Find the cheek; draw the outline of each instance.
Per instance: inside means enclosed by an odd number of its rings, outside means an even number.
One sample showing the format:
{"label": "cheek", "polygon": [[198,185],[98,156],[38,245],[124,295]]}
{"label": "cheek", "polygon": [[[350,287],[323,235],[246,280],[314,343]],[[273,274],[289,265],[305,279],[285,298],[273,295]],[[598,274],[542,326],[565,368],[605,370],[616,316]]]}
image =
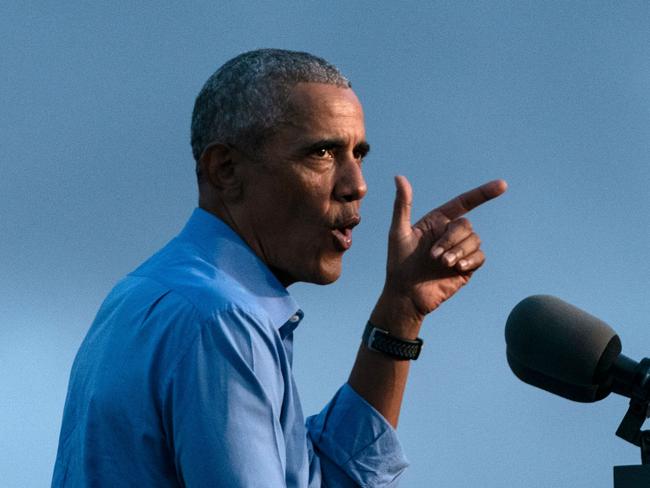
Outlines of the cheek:
{"label": "cheek", "polygon": [[[266,222],[258,222],[266,227],[272,222],[279,232],[284,233],[289,248],[293,247],[290,240],[294,239],[301,242],[303,246],[314,245],[326,235],[333,218],[331,207],[331,184],[333,175],[328,172],[322,173],[316,173],[305,165],[290,163],[288,174],[284,174],[274,180],[274,193],[265,195],[267,199],[259,198],[257,204],[261,207],[260,214],[265,216]],[[308,241],[314,241],[313,245]]]}
{"label": "cheek", "polygon": [[332,217],[329,215],[332,199],[331,185],[328,178],[321,178],[314,181],[310,181],[308,185],[305,185],[304,189],[297,195],[298,199],[297,205],[302,208],[303,212],[322,217]]}

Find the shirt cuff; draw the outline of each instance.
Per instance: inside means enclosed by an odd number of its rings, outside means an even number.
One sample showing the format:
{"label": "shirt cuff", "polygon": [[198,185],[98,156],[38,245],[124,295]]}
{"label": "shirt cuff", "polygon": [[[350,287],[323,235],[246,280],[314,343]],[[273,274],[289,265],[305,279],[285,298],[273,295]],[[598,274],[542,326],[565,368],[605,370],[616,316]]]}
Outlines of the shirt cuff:
{"label": "shirt cuff", "polygon": [[362,487],[382,487],[395,486],[396,479],[402,474],[409,464],[404,454],[395,430],[377,410],[368,403],[346,383],[342,386],[328,405],[317,415],[307,418],[307,427],[312,441],[319,451],[324,454]]}

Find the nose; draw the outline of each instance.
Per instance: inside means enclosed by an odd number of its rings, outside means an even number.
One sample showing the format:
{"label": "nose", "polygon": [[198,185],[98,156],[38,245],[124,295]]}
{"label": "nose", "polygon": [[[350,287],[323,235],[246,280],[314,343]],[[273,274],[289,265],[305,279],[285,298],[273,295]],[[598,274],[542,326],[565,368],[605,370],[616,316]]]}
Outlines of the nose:
{"label": "nose", "polygon": [[345,202],[350,202],[360,200],[367,194],[367,186],[362,173],[361,160],[351,158],[340,166],[334,191],[337,200]]}

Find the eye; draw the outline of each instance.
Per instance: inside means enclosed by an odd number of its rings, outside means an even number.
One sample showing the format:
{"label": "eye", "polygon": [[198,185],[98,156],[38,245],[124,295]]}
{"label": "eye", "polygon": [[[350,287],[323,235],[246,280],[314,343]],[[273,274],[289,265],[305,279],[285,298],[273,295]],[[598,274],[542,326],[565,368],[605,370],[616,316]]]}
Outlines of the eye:
{"label": "eye", "polygon": [[370,150],[370,146],[365,142],[358,145],[354,148],[353,154],[354,158],[361,162],[365,159],[368,154]]}
{"label": "eye", "polygon": [[358,161],[363,161],[363,160],[365,157],[367,152],[366,151],[356,150],[358,151],[354,151],[353,155],[355,159],[360,160]]}
{"label": "eye", "polygon": [[332,159],[334,158],[333,149],[331,148],[321,147],[323,148],[318,148],[313,151],[313,155],[317,157],[318,158],[325,158]]}

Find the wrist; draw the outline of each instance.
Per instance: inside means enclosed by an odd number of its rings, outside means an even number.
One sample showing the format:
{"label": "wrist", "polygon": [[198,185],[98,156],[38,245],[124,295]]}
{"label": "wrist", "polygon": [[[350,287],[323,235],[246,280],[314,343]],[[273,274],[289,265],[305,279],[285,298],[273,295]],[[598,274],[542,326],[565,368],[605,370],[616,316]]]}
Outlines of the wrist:
{"label": "wrist", "polygon": [[413,340],[417,339],[424,317],[424,314],[419,313],[411,300],[407,297],[399,297],[384,290],[381,295],[370,316],[370,321],[376,326],[387,331],[392,335],[407,340]]}
{"label": "wrist", "polygon": [[384,354],[394,360],[415,360],[419,357],[423,344],[423,340],[419,338],[412,340],[407,340],[394,336],[387,331],[377,327],[369,321],[366,326],[362,339],[363,344],[370,350],[376,352]]}

